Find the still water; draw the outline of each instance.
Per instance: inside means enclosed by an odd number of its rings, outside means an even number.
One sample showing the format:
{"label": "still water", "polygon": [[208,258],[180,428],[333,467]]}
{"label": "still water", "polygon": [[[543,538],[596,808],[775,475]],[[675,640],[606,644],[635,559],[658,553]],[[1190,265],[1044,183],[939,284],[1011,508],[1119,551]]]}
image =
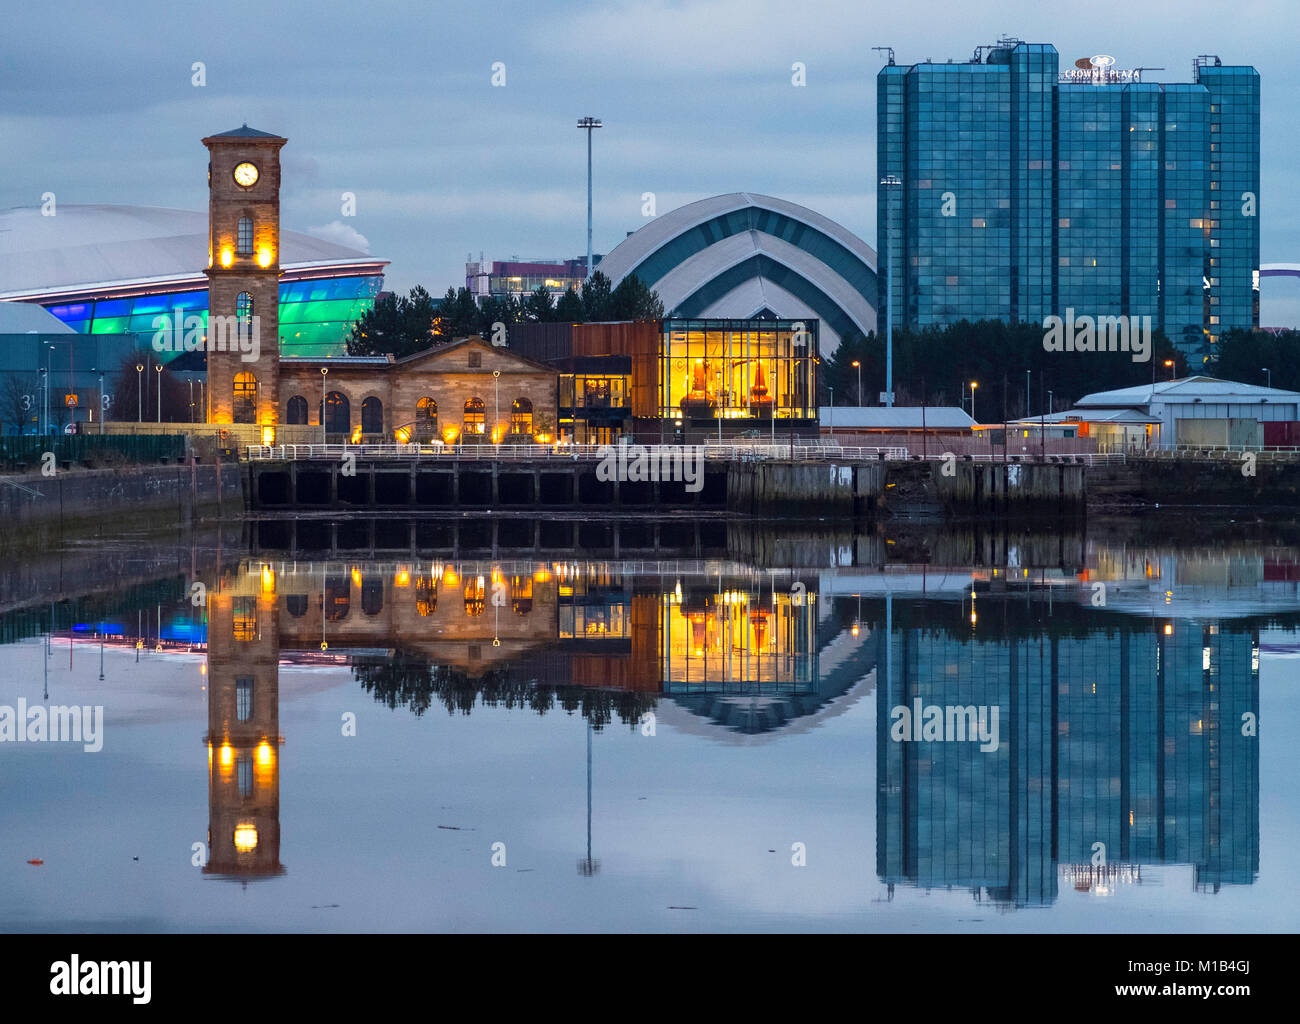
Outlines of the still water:
{"label": "still water", "polygon": [[[291,538],[280,525],[264,532],[247,523],[163,538],[122,535],[7,556],[0,619],[0,922],[4,931],[546,930],[1293,931],[1300,920],[1300,753],[1300,546],[1229,525],[1182,542],[1171,531],[1093,525],[1075,535],[1046,529],[800,537],[780,528],[665,529],[678,540],[638,554],[598,546],[552,552],[449,548],[375,544],[385,525],[362,525],[363,545],[340,548],[338,528]],[[27,737],[20,705],[102,707],[101,745]]]}

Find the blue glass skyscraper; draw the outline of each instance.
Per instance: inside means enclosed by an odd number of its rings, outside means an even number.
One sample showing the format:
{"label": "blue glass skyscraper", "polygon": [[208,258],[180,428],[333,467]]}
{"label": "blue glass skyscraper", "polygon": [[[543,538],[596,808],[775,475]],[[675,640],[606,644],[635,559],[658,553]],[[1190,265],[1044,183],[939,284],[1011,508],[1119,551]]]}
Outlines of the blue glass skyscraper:
{"label": "blue glass skyscraper", "polygon": [[896,323],[913,328],[983,319],[1041,323],[1049,315],[1147,316],[1189,357],[1208,357],[1223,331],[1258,326],[1260,79],[1254,67],[1226,67],[1215,57],[1196,57],[1193,82],[1161,84],[1142,80],[1142,70],[1117,70],[1108,56],[1081,59],[1063,74],[1055,47],[1006,39],[962,63],[887,65],[878,76],[878,253]]}

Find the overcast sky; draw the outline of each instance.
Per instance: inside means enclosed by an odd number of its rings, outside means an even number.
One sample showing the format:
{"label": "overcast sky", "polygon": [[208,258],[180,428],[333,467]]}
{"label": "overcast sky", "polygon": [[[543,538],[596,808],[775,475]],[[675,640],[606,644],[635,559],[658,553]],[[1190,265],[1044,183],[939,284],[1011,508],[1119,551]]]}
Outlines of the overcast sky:
{"label": "overcast sky", "polygon": [[[205,209],[206,155],[199,138],[241,124],[285,135],[284,226],[356,245],[392,262],[387,285],[403,290],[418,282],[436,293],[463,282],[465,258],[564,257],[585,254],[585,145],[575,119],[590,113],[606,122],[595,138],[595,249],[602,253],[644,223],[641,194],[653,191],[659,214],[695,199],[737,190],[768,193],[811,207],[875,244],[876,46],[894,46],[898,61],[963,59],[1003,34],[1056,45],[1066,67],[1078,56],[1112,53],[1119,67],[1160,67],[1147,80],[1190,81],[1193,56],[1216,52],[1226,64],[1255,64],[1263,80],[1262,260],[1300,262],[1300,214],[1296,213],[1300,6],[1294,0],[1021,2],[864,4],[859,0],[707,0],[697,3],[439,3],[401,2],[281,4],[244,0],[192,6],[177,2],[8,4],[0,54],[0,208],[37,204],[48,190],[62,203],[115,203]],[[1265,283],[1262,320],[1265,325],[1300,325],[1300,282]],[[341,217],[341,193],[357,195],[356,217]],[[791,85],[793,62],[806,65],[806,87]],[[206,65],[206,86],[191,85],[195,60]],[[493,63],[505,63],[505,86],[492,86]]]}

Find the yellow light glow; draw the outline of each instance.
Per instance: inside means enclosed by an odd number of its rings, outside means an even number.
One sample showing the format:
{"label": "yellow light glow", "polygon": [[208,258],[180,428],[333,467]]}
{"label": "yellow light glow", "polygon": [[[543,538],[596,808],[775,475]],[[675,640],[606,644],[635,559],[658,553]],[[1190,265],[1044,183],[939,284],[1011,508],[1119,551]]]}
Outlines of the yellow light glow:
{"label": "yellow light glow", "polygon": [[444,442],[449,444],[454,443],[459,435],[459,429],[454,426],[447,426],[442,430]]}
{"label": "yellow light glow", "polygon": [[250,852],[258,846],[258,833],[256,828],[250,824],[240,824],[234,831],[234,843],[237,850],[242,853]]}
{"label": "yellow light glow", "polygon": [[351,443],[356,444],[361,443],[362,431],[359,424],[353,431],[351,437]]}
{"label": "yellow light glow", "polygon": [[220,256],[222,266],[227,268],[231,266],[233,261],[233,252],[228,248],[222,248]]}
{"label": "yellow light glow", "polygon": [[261,436],[263,445],[270,445],[274,444],[275,438],[275,427],[267,425],[262,427]]}
{"label": "yellow light glow", "polygon": [[859,636],[860,630],[859,624],[855,622],[852,626],[850,631],[852,636],[855,637]]}
{"label": "yellow light glow", "polygon": [[232,764],[233,758],[233,752],[230,744],[223,744],[220,750],[220,762],[223,767],[228,767]]}
{"label": "yellow light glow", "polygon": [[275,590],[275,574],[273,569],[267,565],[263,565],[261,571],[261,589],[264,594],[274,594]]}
{"label": "yellow light glow", "polygon": [[538,583],[543,583],[550,582],[552,578],[552,574],[544,569],[539,569],[534,574],[534,581]]}
{"label": "yellow light glow", "polygon": [[1173,635],[1173,628],[1172,624],[1166,624],[1164,628],[1164,635],[1169,636]]}
{"label": "yellow light glow", "polygon": [[258,250],[257,259],[258,265],[264,268],[271,264],[273,257],[273,251],[268,247],[264,247]]}
{"label": "yellow light glow", "polygon": [[407,568],[403,567],[396,571],[394,579],[394,585],[399,588],[405,588],[410,586],[410,573]]}
{"label": "yellow light glow", "polygon": [[402,427],[395,430],[395,438],[398,443],[405,444],[409,442],[411,434],[410,428]]}
{"label": "yellow light glow", "polygon": [[256,752],[258,763],[263,766],[267,766],[271,764],[273,759],[273,752],[271,747],[268,743],[264,742],[259,745]]}
{"label": "yellow light glow", "polygon": [[360,588],[362,580],[362,578],[359,568],[353,567],[350,574],[353,586]]}
{"label": "yellow light glow", "polygon": [[443,576],[443,582],[447,587],[454,588],[459,586],[459,578],[453,567],[449,566],[446,567]]}

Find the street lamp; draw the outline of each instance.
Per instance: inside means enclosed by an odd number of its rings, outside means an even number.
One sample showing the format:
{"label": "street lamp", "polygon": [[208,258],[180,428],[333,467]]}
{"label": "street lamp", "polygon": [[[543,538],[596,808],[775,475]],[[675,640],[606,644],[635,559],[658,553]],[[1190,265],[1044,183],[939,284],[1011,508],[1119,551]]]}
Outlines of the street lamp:
{"label": "street lamp", "polygon": [[975,391],[978,386],[978,382],[972,381],[970,385],[971,419],[977,423],[978,422],[974,414],[975,412]]}
{"label": "street lamp", "polygon": [[44,367],[39,367],[41,378],[42,409],[40,431],[43,436],[47,431],[45,420],[48,408],[46,383],[48,378],[48,370]]}
{"label": "street lamp", "polygon": [[194,381],[193,377],[188,378],[189,400],[190,422],[195,422],[195,409],[193,397],[193,385]]}
{"label": "street lamp", "polygon": [[138,408],[138,422],[142,422],[142,404],[143,394],[142,373],[145,365],[137,363],[135,367],[137,371],[137,386]]}
{"label": "street lamp", "polygon": [[499,385],[500,369],[494,369],[493,371],[495,394],[495,403],[494,422],[492,434],[492,439],[493,443],[497,443],[497,431],[500,425],[499,414]]}
{"label": "street lamp", "polygon": [[104,431],[104,421],[106,414],[104,399],[104,374],[100,373],[98,378],[99,386],[99,398],[98,403],[100,411],[100,422],[99,433],[102,435]]}
{"label": "street lamp", "polygon": [[890,267],[893,261],[893,243],[889,213],[893,205],[888,201],[893,189],[902,185],[902,181],[898,176],[890,174],[880,179],[879,185],[891,190],[887,195],[885,283],[886,309],[886,340],[887,344],[886,363],[886,388],[885,393],[886,407],[892,408],[894,399],[892,384],[892,314],[893,304],[892,300]]}
{"label": "street lamp", "polygon": [[326,376],[329,372],[327,367],[322,366],[320,370],[322,377],[322,400],[320,408],[320,422],[322,430],[322,444],[325,444],[327,438],[325,425],[326,407]]}
{"label": "street lamp", "polygon": [[154,371],[158,374],[157,381],[157,422],[161,424],[161,375],[163,367],[160,362],[154,366]]}
{"label": "street lamp", "polygon": [[603,123],[600,119],[586,115],[577,122],[577,127],[586,130],[587,136],[587,253],[586,274],[587,278],[591,277],[593,260],[592,249],[592,130],[603,127]]}
{"label": "street lamp", "polygon": [[1174,380],[1174,373],[1175,361],[1171,359],[1164,360],[1164,364],[1170,371],[1170,381]]}
{"label": "street lamp", "polygon": [[850,364],[858,370],[857,383],[857,397],[859,406],[863,405],[861,389],[861,363],[859,360],[855,360]]}
{"label": "street lamp", "polygon": [[1271,368],[1261,368],[1263,372],[1265,372],[1267,376],[1267,386],[1271,389]]}
{"label": "street lamp", "polygon": [[50,381],[52,374],[52,358],[55,346],[52,343],[48,345],[47,356],[47,366],[45,378],[45,393],[44,398],[45,420],[45,432],[48,433],[50,425],[49,408],[49,401]]}

